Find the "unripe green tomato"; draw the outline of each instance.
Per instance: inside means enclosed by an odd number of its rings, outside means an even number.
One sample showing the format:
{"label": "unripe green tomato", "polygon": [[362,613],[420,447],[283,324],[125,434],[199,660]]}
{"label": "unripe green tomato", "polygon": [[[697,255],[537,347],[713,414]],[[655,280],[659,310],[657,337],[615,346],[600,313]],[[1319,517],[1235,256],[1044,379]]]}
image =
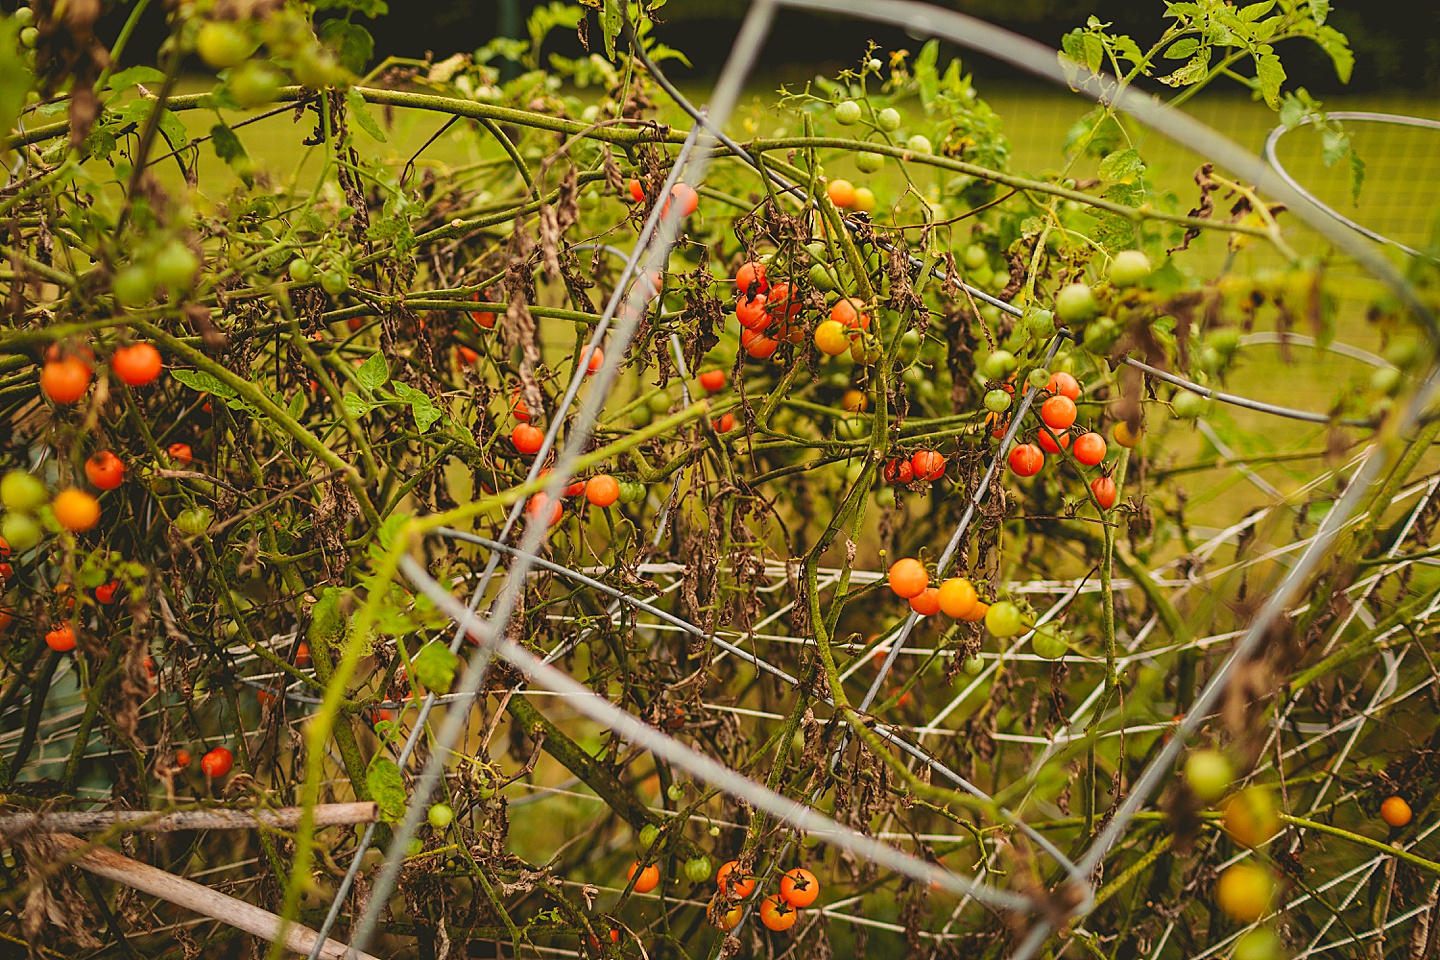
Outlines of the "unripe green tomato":
{"label": "unripe green tomato", "polygon": [[988,289],[994,279],[994,275],[987,262],[975,269],[968,272],[964,279],[972,286],[984,289]]}
{"label": "unripe green tomato", "polygon": [[886,508],[892,508],[897,504],[897,499],[895,489],[890,486],[887,485],[878,487],[874,491],[874,498],[877,505]]}
{"label": "unripe green tomato", "polygon": [[1010,393],[1002,389],[996,388],[985,393],[984,404],[987,409],[995,413],[1002,413],[1010,408],[1012,400]]}
{"label": "unripe green tomato", "polygon": [[1205,399],[1201,396],[1188,390],[1178,389],[1172,399],[1172,406],[1175,416],[1180,419],[1193,420],[1203,415],[1205,406]]}
{"label": "unripe green tomato", "polygon": [[857,154],[855,161],[856,166],[861,172],[872,174],[882,169],[884,164],[884,156],[870,151],[863,151]]}
{"label": "unripe green tomato", "polygon": [[190,248],[178,240],[171,240],[156,256],[154,262],[155,279],[169,291],[178,292],[189,290],[193,283],[200,264],[199,260]]}
{"label": "unripe green tomato", "polygon": [[0,523],[0,536],[4,537],[13,552],[22,553],[34,547],[40,542],[43,532],[40,522],[29,513],[7,513]]}
{"label": "unripe green tomato", "polygon": [[648,494],[648,489],[644,483],[629,481],[625,481],[621,483],[620,499],[622,503],[634,503],[644,501]]}
{"label": "unripe green tomato", "polygon": [[964,267],[969,270],[975,270],[988,264],[988,254],[983,246],[972,243],[966,247],[961,258]]}
{"label": "unripe green tomato", "polygon": [[19,36],[22,46],[28,49],[33,49],[37,46],[39,37],[38,29],[33,26],[26,26],[21,29]]}
{"label": "unripe green tomato", "polygon": [[23,28],[34,24],[34,13],[33,9],[27,6],[20,6],[12,15],[17,24]]}
{"label": "unripe green tomato", "polygon": [[423,852],[424,848],[423,842],[419,837],[411,839],[407,847],[407,852],[406,856],[412,858],[420,856]]}
{"label": "unripe green tomato", "polygon": [[984,669],[984,660],[976,654],[963,659],[961,666],[964,673],[972,678],[980,675]]}
{"label": "unripe green tomato", "polygon": [[0,501],[8,512],[32,513],[48,502],[49,498],[45,484],[39,479],[21,468],[7,472],[0,482]]}
{"label": "unripe green tomato", "polygon": [[904,369],[901,374],[901,378],[904,383],[910,386],[914,386],[921,382],[924,378],[924,372],[919,366],[911,366]]}
{"label": "unripe green tomato", "polygon": [[854,441],[869,436],[870,432],[870,425],[867,417],[842,417],[836,419],[836,434],[840,439]]}
{"label": "unripe green tomato", "polygon": [[251,108],[274,102],[285,79],[278,69],[264,61],[250,60],[233,69],[226,79],[226,86],[237,103],[243,108]]}
{"label": "unripe green tomato", "polygon": [[1200,352],[1198,359],[1201,368],[1208,373],[1216,373],[1225,367],[1227,363],[1227,357],[1222,352],[1211,346],[1205,346]]}
{"label": "unripe green tomato", "polygon": [[829,292],[837,289],[837,281],[825,264],[821,263],[815,263],[810,268],[808,273],[809,281],[814,288],[823,292]]}
{"label": "unripe green tomato", "polygon": [[1197,798],[1206,803],[1214,802],[1227,794],[1234,779],[1235,772],[1229,760],[1219,751],[1212,749],[1199,749],[1190,753],[1185,762],[1184,773],[1188,785]]}
{"label": "unripe green tomato", "polygon": [[876,362],[882,354],[882,350],[877,340],[868,334],[853,339],[849,352],[852,359],[855,363],[867,366]]}
{"label": "unripe green tomato", "polygon": [[1062,288],[1056,296],[1055,307],[1055,314],[1061,322],[1068,324],[1085,322],[1095,316],[1099,309],[1098,304],[1090,287],[1082,283],[1073,283]]}
{"label": "unripe green tomato", "polygon": [[1213,348],[1228,358],[1239,349],[1241,335],[1238,329],[1231,327],[1225,327],[1213,331],[1206,336],[1206,345]]}
{"label": "unripe green tomato", "polygon": [[148,267],[140,264],[130,264],[119,271],[113,279],[112,288],[117,300],[122,306],[135,307],[149,303],[153,298],[156,286],[156,278],[153,271]]}
{"label": "unripe green tomato", "polygon": [[876,116],[876,122],[880,129],[887,132],[892,132],[898,129],[901,123],[901,117],[898,111],[892,107],[887,107],[878,112]]}
{"label": "unripe green tomato", "polygon": [[989,356],[986,362],[985,373],[988,379],[993,380],[1003,379],[1017,368],[1018,362],[1015,356],[1007,350],[997,350]]}
{"label": "unripe green tomato", "polygon": [[647,404],[640,404],[631,410],[629,415],[632,425],[637,428],[643,427],[651,423],[653,418],[652,412]]}
{"label": "unripe green tomato", "polygon": [[198,536],[205,533],[209,528],[213,520],[213,513],[208,507],[196,507],[187,509],[178,514],[174,521],[174,526],[188,537]]}
{"label": "unripe green tomato", "polygon": [[929,154],[933,153],[933,147],[930,140],[923,135],[917,134],[909,138],[906,144],[907,149],[912,153],[921,154]]}
{"label": "unripe green tomato", "polygon": [[862,110],[859,104],[852,100],[845,100],[835,106],[835,120],[842,125],[853,125],[861,120]]}
{"label": "unripe green tomato", "polygon": [[708,857],[702,856],[697,857],[687,860],[684,866],[684,870],[687,877],[692,883],[701,883],[707,881],[711,876],[711,863]]}
{"label": "unripe green tomato", "polygon": [[196,51],[208,66],[216,70],[235,67],[245,62],[255,50],[255,44],[240,25],[226,21],[209,21],[201,27],[196,38]]}
{"label": "unripe green tomato", "polygon": [[654,395],[648,399],[647,404],[653,413],[662,414],[668,411],[673,402],[672,399],[667,393],[662,392]]}
{"label": "unripe green tomato", "polygon": [[486,780],[478,784],[475,789],[476,795],[483,800],[487,800],[491,798],[495,795],[496,791],[493,785],[490,781]]}
{"label": "unripe green tomato", "polygon": [[338,208],[336,212],[337,218],[342,221],[349,220],[355,216],[356,210],[352,205],[346,204]]}
{"label": "unripe green tomato", "polygon": [[1371,377],[1370,384],[1372,391],[1385,395],[1393,395],[1397,393],[1402,385],[1403,377],[1399,370],[1392,367],[1379,367],[1374,370]]}
{"label": "unripe green tomato", "polygon": [[1022,616],[1018,606],[1008,601],[1000,601],[991,605],[986,613],[985,620],[986,627],[992,635],[998,638],[1008,638],[1021,632],[1023,628]]}
{"label": "unripe green tomato", "polygon": [[345,72],[339,66],[332,54],[322,48],[314,47],[302,50],[294,59],[291,66],[291,71],[295,78],[302,86],[312,89],[319,89],[345,81]]}
{"label": "unripe green tomato", "polygon": [[934,382],[928,379],[923,379],[915,385],[915,390],[917,397],[923,400],[928,400],[934,398],[936,391],[936,387]]}
{"label": "unripe green tomato", "polygon": [[325,292],[333,296],[338,296],[348,288],[348,280],[344,273],[337,270],[327,270],[321,275],[320,285]]}
{"label": "unripe green tomato", "polygon": [[1036,308],[1025,312],[1025,322],[1026,328],[1032,336],[1039,338],[1048,338],[1055,333],[1054,315],[1051,311]]}
{"label": "unripe green tomato", "polygon": [[427,812],[427,818],[430,825],[436,829],[443,830],[451,824],[454,818],[454,811],[448,803],[441,802],[431,805]]}
{"label": "unripe green tomato", "polygon": [[1068,652],[1068,648],[1062,636],[1048,626],[1037,629],[1031,640],[1032,650],[1036,655],[1048,660],[1058,660]]}
{"label": "unripe green tomato", "polygon": [[1231,960],[1283,960],[1285,954],[1281,941],[1274,931],[1267,927],[1258,927],[1246,932],[1236,943]]}
{"label": "unripe green tomato", "polygon": [[659,837],[659,827],[653,824],[648,824],[641,829],[639,836],[639,842],[642,847],[648,849],[654,846]]}
{"label": "unripe green tomato", "polygon": [[1050,376],[1050,372],[1046,369],[1037,367],[1032,369],[1027,375],[1027,385],[1036,390],[1042,390],[1046,388],[1048,384]]}
{"label": "unripe green tomato", "polygon": [[288,271],[291,278],[295,283],[307,284],[313,281],[315,274],[314,266],[307,260],[297,257],[289,263]]}
{"label": "unripe green tomato", "polygon": [[902,334],[900,342],[900,350],[908,354],[912,354],[922,345],[922,337],[918,330],[912,328],[907,330]]}
{"label": "unripe green tomato", "polygon": [[1138,250],[1125,250],[1115,255],[1111,262],[1108,275],[1112,285],[1118,288],[1127,288],[1144,282],[1152,272],[1151,264],[1146,254]]}
{"label": "unripe green tomato", "polygon": [[711,825],[708,829],[708,833],[712,838],[720,836],[721,831],[719,825]]}
{"label": "unripe green tomato", "polygon": [[1107,317],[1103,317],[1086,327],[1083,344],[1088,350],[1099,354],[1109,349],[1119,337],[1120,330],[1114,321]]}
{"label": "unripe green tomato", "polygon": [[1421,357],[1421,345],[1417,340],[1410,338],[1404,338],[1396,341],[1389,346],[1384,355],[1386,360],[1393,365],[1401,369],[1406,370],[1416,365]]}
{"label": "unripe green tomato", "polygon": [[672,783],[667,789],[667,797],[673,802],[678,803],[683,801],[685,794],[684,788],[678,783]]}
{"label": "unripe green tomato", "polygon": [[984,303],[980,308],[980,315],[987,323],[994,324],[998,323],[1000,318],[1000,311],[998,307],[992,304]]}

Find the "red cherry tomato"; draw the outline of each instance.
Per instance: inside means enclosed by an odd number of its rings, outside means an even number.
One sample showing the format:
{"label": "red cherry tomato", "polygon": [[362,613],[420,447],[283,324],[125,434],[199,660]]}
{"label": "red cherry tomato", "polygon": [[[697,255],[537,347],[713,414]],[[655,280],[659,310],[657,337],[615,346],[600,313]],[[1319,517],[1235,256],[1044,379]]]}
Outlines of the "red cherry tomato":
{"label": "red cherry tomato", "polygon": [[1038,435],[1038,444],[1045,453],[1054,454],[1059,454],[1061,450],[1069,447],[1070,443],[1070,439],[1068,433],[1058,433],[1059,442],[1058,444],[1052,439],[1050,434],[1042,430]]}
{"label": "red cherry tomato", "polygon": [[910,599],[909,603],[913,611],[922,616],[931,616],[939,612],[940,608],[939,601],[939,591],[937,587],[927,587],[922,593]]}
{"label": "red cherry tomato", "polygon": [[1058,434],[1068,429],[1075,421],[1077,414],[1077,409],[1073,400],[1063,395],[1056,395],[1045,400],[1041,408],[1040,417],[1050,429]]}
{"label": "red cherry tomato", "polygon": [[116,580],[112,580],[95,588],[96,600],[102,604],[108,605],[113,604],[120,589],[120,583]]}
{"label": "red cherry tomato", "polygon": [[740,342],[742,347],[749,356],[758,359],[765,359],[773,355],[779,345],[778,341],[765,336],[760,332],[748,329],[741,332]]}
{"label": "red cherry tomato", "polygon": [[1047,385],[1048,391],[1054,394],[1063,396],[1073,401],[1078,399],[1080,392],[1080,385],[1071,374],[1062,371],[1052,374]]}
{"label": "red cherry tomato", "polygon": [[847,327],[865,330],[869,329],[871,320],[868,314],[863,311],[864,301],[858,298],[852,297],[839,300],[832,308],[828,318],[835,321]]}
{"label": "red cherry tomato", "polygon": [[945,457],[937,451],[929,450],[922,450],[916,452],[911,458],[911,463],[916,480],[931,481],[937,480],[944,476],[946,465]]}
{"label": "red cherry tomato", "polygon": [[756,884],[755,878],[743,875],[737,876],[732,885],[730,881],[732,875],[738,870],[738,862],[733,860],[722,865],[717,874],[717,882],[720,892],[731,899],[742,900],[748,898],[754,891]]}
{"label": "red cherry tomato", "polygon": [[110,365],[112,370],[120,380],[133,387],[149,384],[159,377],[163,366],[161,355],[151,343],[138,343],[117,349],[112,356]]}
{"label": "red cherry tomato", "polygon": [[546,516],[548,507],[547,525],[554,526],[563,518],[563,504],[558,498],[552,505],[544,492],[532,495],[527,504],[527,513],[532,517]]}
{"label": "red cherry tomato", "polygon": [[807,907],[814,903],[820,893],[820,886],[814,874],[803,868],[795,868],[782,875],[779,896],[792,907],[799,908]]}
{"label": "red cherry tomato", "polygon": [[1100,434],[1094,432],[1090,432],[1082,435],[1075,440],[1073,454],[1080,463],[1089,466],[1097,465],[1104,459],[1107,449],[1106,442]]}
{"label": "red cherry tomato", "polygon": [[726,433],[733,429],[735,425],[735,416],[731,413],[726,413],[715,423],[715,428],[718,433]]}
{"label": "red cherry tomato", "polygon": [[1107,510],[1113,506],[1117,497],[1117,488],[1112,478],[1105,476],[1094,479],[1091,484],[1091,490],[1100,506]]}
{"label": "red cherry tomato", "polygon": [[[680,216],[687,217],[694,213],[698,206],[699,198],[695,189],[684,183],[677,183],[671,188],[670,195],[679,205]],[[668,215],[671,201],[667,199],[666,203],[662,207],[662,216]]]}
{"label": "red cherry tomato", "polygon": [[772,895],[763,901],[760,908],[760,915],[762,923],[769,929],[776,932],[787,930],[794,925],[799,913],[791,906],[778,897]]}
{"label": "red cherry tomato", "polygon": [[645,199],[644,190],[639,180],[633,178],[629,181],[628,188],[629,195],[633,203],[642,203]]}
{"label": "red cherry tomato", "polygon": [[898,458],[892,458],[886,465],[884,469],[884,477],[887,482],[893,485],[903,485],[912,482],[915,478],[915,470],[910,460]]}
{"label": "red cherry tomato", "polygon": [[84,395],[89,386],[93,373],[89,365],[79,358],[72,355],[48,361],[41,370],[39,382],[42,393],[54,403],[73,403]]}
{"label": "red cherry tomato", "polygon": [[544,433],[536,427],[527,423],[518,425],[512,432],[511,439],[513,444],[520,453],[528,455],[533,455],[541,449],[544,439]]}
{"label": "red cherry tomato", "polygon": [[766,310],[775,320],[788,321],[794,319],[803,311],[803,305],[797,297],[792,296],[790,285],[782,282],[771,285],[766,301]]}
{"label": "red cherry tomato", "polygon": [[122,461],[113,452],[106,450],[97,452],[86,461],[85,468],[87,479],[98,489],[107,491],[115,489],[123,483],[125,469]]}
{"label": "red cherry tomato", "polygon": [[167,452],[171,459],[183,466],[187,466],[193,463],[194,458],[192,449],[189,444],[181,442],[177,442],[169,445]]}
{"label": "red cherry tomato", "polygon": [[603,351],[600,347],[588,348],[587,346],[584,356],[588,357],[587,361],[587,375],[592,375],[600,370],[604,362],[604,355]]}
{"label": "red cherry tomato", "polygon": [[698,380],[701,387],[709,393],[719,392],[725,388],[727,381],[726,373],[721,370],[707,370],[700,373]]}
{"label": "red cherry tomato", "polygon": [[76,639],[73,628],[68,624],[61,624],[60,626],[46,633],[44,642],[53,650],[60,652],[67,652],[74,649],[76,645]]}
{"label": "red cherry tomato", "polygon": [[233,757],[230,750],[222,746],[214,748],[201,757],[201,769],[208,778],[215,779],[225,776],[233,767]]}
{"label": "red cherry tomato", "polygon": [[[497,321],[497,316],[494,312],[484,311],[471,311],[470,315],[472,319],[479,327],[487,329],[493,329]],[[483,302],[478,291],[472,295],[471,299],[475,302]]]}
{"label": "red cherry tomato", "polygon": [[765,264],[757,261],[743,263],[736,274],[735,279],[738,296],[742,298],[766,293],[769,287],[766,277]]}
{"label": "red cherry tomato", "polygon": [[1018,444],[1010,453],[1008,461],[1011,469],[1018,475],[1024,477],[1033,476],[1039,472],[1044,464],[1044,456],[1039,447],[1032,444]]}

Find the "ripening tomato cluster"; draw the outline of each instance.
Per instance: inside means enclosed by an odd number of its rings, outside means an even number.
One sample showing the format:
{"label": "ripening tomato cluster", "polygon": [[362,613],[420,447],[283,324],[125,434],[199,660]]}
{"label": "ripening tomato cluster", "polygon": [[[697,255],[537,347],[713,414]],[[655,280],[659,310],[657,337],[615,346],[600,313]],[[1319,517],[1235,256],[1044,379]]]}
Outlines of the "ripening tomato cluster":
{"label": "ripening tomato cluster", "polygon": [[[1038,405],[1039,426],[1036,431],[1034,442],[1016,443],[1009,452],[1007,459],[1010,470],[1018,476],[1028,478],[1036,475],[1045,467],[1045,454],[1058,455],[1066,449],[1080,465],[1091,467],[1100,465],[1106,457],[1107,445],[1103,435],[1094,431],[1080,432],[1072,441],[1070,432],[1078,417],[1077,401],[1082,387],[1071,374],[1062,371],[1051,374],[1045,387],[1044,398]],[[1106,472],[1091,481],[1090,487],[1096,501],[1103,509],[1108,510],[1115,505],[1118,492],[1114,481]]]}
{"label": "ripening tomato cluster", "polygon": [[1025,606],[1009,600],[985,601],[969,579],[958,577],[947,578],[935,587],[925,564],[915,558],[903,558],[891,564],[887,576],[888,585],[894,594],[908,601],[912,611],[923,618],[942,613],[956,620],[971,623],[983,622],[987,631],[994,637],[1002,639],[1014,637],[1033,629],[1032,648],[1038,656],[1053,660],[1064,656],[1069,646],[1063,634],[1051,625],[1037,625]]}
{"label": "ripening tomato cluster", "polygon": [[[813,873],[803,868],[794,868],[781,875],[778,892],[768,895],[761,900],[758,911],[761,922],[767,929],[778,932],[790,929],[797,921],[800,910],[812,905],[820,894],[820,885]],[[717,875],[719,892],[726,902],[727,909],[718,915],[717,926],[727,931],[737,926],[743,916],[743,903],[753,895],[757,886],[757,877],[740,873],[738,861],[729,861],[721,867]]]}

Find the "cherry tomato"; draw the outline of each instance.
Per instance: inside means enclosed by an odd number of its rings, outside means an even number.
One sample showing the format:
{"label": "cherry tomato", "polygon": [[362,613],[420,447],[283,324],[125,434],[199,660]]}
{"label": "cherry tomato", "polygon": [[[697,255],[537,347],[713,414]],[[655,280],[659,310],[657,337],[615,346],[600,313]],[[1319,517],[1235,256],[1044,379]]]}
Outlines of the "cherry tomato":
{"label": "cherry tomato", "polygon": [[928,617],[938,613],[940,609],[938,597],[939,592],[937,587],[927,587],[923,592],[909,601],[912,610],[919,615]]}
{"label": "cherry tomato", "polygon": [[749,897],[754,891],[756,884],[755,878],[742,875],[736,878],[733,884],[729,881],[731,877],[738,869],[738,862],[733,860],[722,865],[717,875],[717,882],[720,892],[725,896],[732,899],[743,900]]}
{"label": "cherry tomato", "polygon": [[[681,217],[687,217],[695,212],[698,206],[699,199],[696,190],[687,184],[677,183],[671,188],[670,197],[678,203]],[[667,200],[662,207],[662,216],[668,215],[670,207],[670,200]]]}
{"label": "cherry tomato", "polygon": [[[630,864],[630,871],[624,879],[635,880],[635,893],[648,893],[660,885],[660,868],[653,863],[646,867],[641,867],[639,861]],[[634,874],[639,871],[640,875],[637,880]]]}
{"label": "cherry tomato", "polygon": [[95,588],[95,595],[98,602],[102,604],[109,605],[114,603],[121,586],[118,580],[112,580]]}
{"label": "cherry tomato", "polygon": [[711,862],[708,857],[701,855],[686,861],[684,867],[687,878],[693,883],[703,883],[711,877]]}
{"label": "cherry tomato", "polygon": [[63,624],[45,634],[45,642],[50,649],[59,652],[67,652],[74,649],[76,645],[76,638],[73,628],[68,624]]}
{"label": "cherry tomato", "polygon": [[1390,796],[1383,801],[1380,808],[1381,816],[1385,823],[1394,828],[1403,827],[1410,823],[1412,816],[1411,806],[1402,798],[1398,796]]}
{"label": "cherry tomato", "polygon": [[1121,447],[1132,448],[1138,444],[1142,435],[1142,430],[1132,431],[1124,420],[1115,423],[1112,433],[1115,440]]}
{"label": "cherry tomato", "polygon": [[120,486],[124,478],[124,464],[113,452],[106,450],[96,453],[86,460],[85,469],[87,478],[93,486],[101,490],[113,490]]}
{"label": "cherry tomato", "polygon": [[765,264],[757,261],[744,262],[737,271],[735,278],[738,295],[742,297],[753,297],[767,292],[769,288],[766,276]]}
{"label": "cherry tomato", "polygon": [[1038,473],[1044,466],[1044,456],[1040,448],[1032,444],[1018,444],[1011,450],[1008,460],[1011,470],[1019,476],[1024,477],[1031,477]]}
{"label": "cherry tomato", "polygon": [[1073,400],[1063,395],[1057,395],[1046,399],[1042,405],[1040,414],[1043,421],[1051,430],[1058,434],[1068,429],[1075,421],[1077,414],[1077,409]]}
{"label": "cherry tomato", "polygon": [[761,905],[759,913],[762,923],[769,929],[776,932],[787,930],[793,926],[798,917],[798,912],[778,896],[773,895],[765,898]]}
{"label": "cherry tomato", "polygon": [[884,477],[887,482],[893,485],[903,485],[912,482],[915,477],[914,468],[909,460],[898,458],[892,458],[886,465],[884,469]]}
{"label": "cherry tomato", "polygon": [[174,764],[181,769],[185,769],[189,767],[192,758],[188,750],[182,748],[175,750],[174,757]]}
{"label": "cherry tomato", "polygon": [[1060,371],[1052,374],[1046,387],[1051,393],[1068,398],[1073,401],[1078,399],[1080,392],[1080,385],[1072,375],[1066,372]]}
{"label": "cherry tomato", "polygon": [[709,393],[719,392],[725,388],[727,381],[727,374],[721,370],[707,370],[700,373],[698,380],[701,387]]}
{"label": "cherry tomato", "polygon": [[302,668],[306,668],[310,666],[312,661],[311,652],[308,644],[304,641],[300,641],[296,647],[295,656],[295,666]]}
{"label": "cherry tomato", "polygon": [[1253,863],[1238,863],[1229,867],[1220,875],[1215,887],[1215,900],[1222,910],[1235,920],[1247,923],[1253,923],[1269,913],[1273,907],[1277,889],[1273,876],[1267,868]]}
{"label": "cherry tomato", "polygon": [[607,507],[618,501],[620,489],[618,481],[612,476],[607,474],[601,474],[591,478],[585,483],[584,491],[588,501],[592,504],[599,507]]}
{"label": "cherry tomato", "polygon": [[715,924],[721,930],[728,931],[737,926],[744,915],[744,911],[742,906],[736,905],[725,912],[716,919]]}
{"label": "cherry tomato", "polygon": [[832,308],[829,316],[830,320],[837,322],[846,327],[867,330],[870,326],[871,320],[868,314],[863,311],[864,301],[858,298],[852,297],[839,300]]}
{"label": "cherry tomato", "polygon": [[1001,601],[989,606],[985,618],[986,627],[992,635],[998,638],[1008,638],[1021,632],[1023,628],[1023,620],[1019,608],[1014,604],[1007,601]]}
{"label": "cherry tomato", "polygon": [[587,375],[592,375],[600,370],[604,362],[604,352],[599,346],[592,348],[587,347],[583,356],[588,358],[586,362],[587,370]]}
{"label": "cherry tomato", "polygon": [[515,419],[524,423],[528,423],[531,418],[528,408],[522,396],[518,386],[512,396],[511,412]]}
{"label": "cherry tomato", "polygon": [[1106,454],[1106,444],[1103,437],[1099,433],[1089,432],[1080,436],[1075,440],[1073,452],[1076,459],[1081,463],[1088,466],[1098,465],[1104,458]]}
{"label": "cherry tomato", "polygon": [[431,805],[427,812],[427,819],[432,827],[442,830],[448,827],[453,820],[454,816],[453,808],[448,804],[442,802]]}
{"label": "cherry tomato", "polygon": [[797,296],[793,296],[790,285],[782,282],[771,285],[766,298],[766,312],[775,320],[787,322],[796,318],[803,310],[803,305]]}
{"label": "cherry tomato", "polygon": [[1059,454],[1062,449],[1067,449],[1070,444],[1069,432],[1058,434],[1059,444],[1052,438],[1051,434],[1045,431],[1040,431],[1037,437],[1037,441],[1043,452],[1051,454]]}
{"label": "cherry tomato", "polygon": [[782,875],[779,896],[784,902],[797,909],[807,907],[814,903],[820,893],[820,886],[814,874],[803,868],[795,868]]}
{"label": "cherry tomato", "polygon": [[1209,803],[1218,800],[1228,792],[1234,779],[1235,773],[1233,766],[1223,753],[1213,749],[1199,749],[1190,753],[1183,768],[1187,785],[1199,800]]}
{"label": "cherry tomato", "polygon": [[533,517],[540,517],[546,515],[548,506],[548,517],[547,524],[554,527],[563,517],[563,503],[557,498],[552,505],[547,495],[542,492],[532,495],[527,504],[527,513]]}
{"label": "cherry tomato", "polygon": [[929,577],[922,563],[913,558],[904,558],[893,563],[888,572],[888,582],[893,592],[902,598],[910,599],[918,596],[926,590],[929,585]]}
{"label": "cherry tomato", "polygon": [[478,364],[480,360],[480,354],[476,351],[464,345],[457,346],[457,354],[462,366],[468,365],[471,366]]}
{"label": "cherry tomato", "polygon": [[715,425],[715,429],[720,433],[726,433],[735,427],[735,419],[733,413],[725,413]]}
{"label": "cherry tomato", "polygon": [[912,455],[911,463],[916,479],[924,481],[932,481],[937,480],[944,476],[946,465],[945,457],[937,451],[931,450],[921,450]]}
{"label": "cherry tomato", "polygon": [[47,362],[41,370],[39,382],[42,393],[54,403],[72,403],[79,399],[87,390],[93,374],[89,365],[79,358],[72,355]]}
{"label": "cherry tomato", "polygon": [[1096,500],[1102,508],[1108,510],[1114,505],[1117,495],[1117,489],[1113,479],[1107,476],[1103,476],[1095,479],[1091,484],[1091,488]]}
{"label": "cherry tomato", "polygon": [[512,442],[519,452],[526,455],[535,455],[541,448],[544,441],[544,434],[539,428],[527,423],[522,423],[514,428],[511,435]]}
{"label": "cherry tomato", "polygon": [[855,187],[849,181],[842,179],[831,180],[827,187],[827,195],[835,206],[843,209],[851,207],[855,201]]}
{"label": "cherry tomato", "polygon": [[112,370],[120,380],[133,387],[143,386],[152,382],[159,377],[163,367],[162,359],[158,350],[151,343],[138,343],[117,349],[112,356],[110,365]]}
{"label": "cherry tomato", "polygon": [[189,444],[181,442],[176,442],[169,445],[167,452],[170,458],[182,466],[187,466],[191,464],[194,458],[192,449]]}
{"label": "cherry tomato", "polygon": [[75,488],[69,488],[58,493],[52,503],[52,508],[57,521],[66,529],[72,532],[82,532],[93,528],[100,520],[100,505],[94,496]]}
{"label": "cherry tomato", "polygon": [[233,756],[230,750],[222,746],[211,749],[201,757],[201,769],[208,778],[215,779],[225,776],[233,767]]}
{"label": "cherry tomato", "polygon": [[779,345],[778,341],[765,336],[757,331],[747,329],[742,331],[740,338],[741,346],[750,357],[758,359],[766,359],[773,355]]}
{"label": "cherry tomato", "polygon": [[766,312],[767,294],[758,294],[752,297],[742,293],[737,300],[736,311],[736,317],[741,326],[752,329],[764,329],[771,321],[770,315]]}
{"label": "cherry tomato", "polygon": [[631,200],[635,203],[641,203],[645,200],[645,196],[643,188],[639,180],[632,178],[629,182],[628,189]]}
{"label": "cherry tomato", "polygon": [[816,326],[813,336],[814,341],[818,349],[823,353],[830,356],[837,356],[850,349],[850,339],[843,325],[833,320],[826,320]]}
{"label": "cherry tomato", "polygon": [[958,619],[965,619],[978,603],[977,593],[969,580],[962,578],[951,578],[944,581],[938,589],[937,599],[940,609],[948,616]]}

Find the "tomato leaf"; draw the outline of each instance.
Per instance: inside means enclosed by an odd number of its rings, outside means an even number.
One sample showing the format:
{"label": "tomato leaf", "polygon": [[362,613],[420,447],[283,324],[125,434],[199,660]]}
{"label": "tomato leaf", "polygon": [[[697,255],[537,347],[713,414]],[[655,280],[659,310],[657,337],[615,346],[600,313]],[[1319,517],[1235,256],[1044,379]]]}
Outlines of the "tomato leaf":
{"label": "tomato leaf", "polygon": [[453,683],[460,662],[458,656],[450,650],[446,644],[437,640],[432,640],[420,649],[412,661],[416,678],[427,690],[439,694],[448,693]]}
{"label": "tomato leaf", "polygon": [[368,391],[373,391],[384,385],[389,378],[386,360],[381,353],[377,352],[366,359],[356,372],[357,382]]}
{"label": "tomato leaf", "polygon": [[1170,59],[1183,60],[1192,57],[1199,48],[1199,41],[1192,37],[1185,37],[1177,40],[1165,51],[1164,56]]}
{"label": "tomato leaf", "polygon": [[347,91],[346,98],[350,116],[361,128],[374,139],[380,142],[386,142],[386,137],[383,131],[369,110],[363,97],[358,90],[352,87]]}
{"label": "tomato leaf", "polygon": [[400,769],[393,760],[382,754],[377,754],[371,761],[366,772],[366,785],[371,797],[377,804],[384,819],[391,822],[397,822],[404,817],[407,798]]}
{"label": "tomato leaf", "polygon": [[171,377],[178,382],[199,392],[213,395],[222,398],[237,398],[237,392],[210,374],[198,370],[182,369],[172,369],[170,373]]}
{"label": "tomato leaf", "polygon": [[1278,108],[1280,88],[1286,78],[1286,73],[1278,56],[1269,52],[1259,54],[1256,58],[1257,74],[1262,95],[1267,105],[1274,109]]}

